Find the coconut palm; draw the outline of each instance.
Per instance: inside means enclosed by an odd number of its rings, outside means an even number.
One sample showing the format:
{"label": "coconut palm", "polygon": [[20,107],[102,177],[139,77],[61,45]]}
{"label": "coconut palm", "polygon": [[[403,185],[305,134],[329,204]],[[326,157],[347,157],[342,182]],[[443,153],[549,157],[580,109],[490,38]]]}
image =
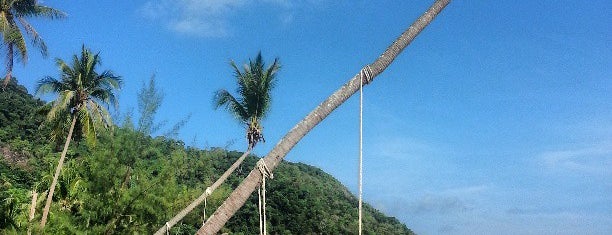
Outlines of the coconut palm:
{"label": "coconut palm", "polygon": [[234,75],[237,81],[238,86],[236,90],[240,96],[237,98],[224,89],[218,90],[213,98],[215,109],[223,107],[228,111],[239,121],[246,126],[246,136],[248,144],[247,151],[240,157],[209,187],[195,200],[171,219],[155,233],[160,235],[165,233],[171,227],[177,223],[202,202],[233,173],[259,141],[265,141],[262,131],[261,123],[261,119],[265,117],[269,110],[271,101],[271,90],[275,87],[277,71],[281,68],[277,57],[270,66],[266,68],[260,51],[254,61],[250,59],[249,63],[244,65],[242,72],[232,60],[230,65],[234,71]]}
{"label": "coconut palm", "polygon": [[0,0],[0,26],[0,32],[2,35],[2,42],[6,57],[6,72],[4,84],[5,86],[11,78],[13,66],[15,58],[22,61],[25,65],[27,61],[27,48],[23,32],[30,37],[34,46],[40,49],[43,56],[47,57],[47,47],[36,29],[25,19],[29,17],[42,17],[52,19],[64,18],[66,14],[56,9],[38,4],[37,0]]}
{"label": "coconut palm", "polygon": [[[310,113],[283,137],[280,141],[263,160],[270,171],[274,170],[287,154],[298,142],[305,135],[324,119],[334,110],[342,104],[351,96],[359,90],[360,86],[360,80],[362,80],[364,85],[368,84],[379,74],[383,72],[402,51],[437,15],[451,0],[437,0],[434,4],[391,44],[384,53],[371,64],[367,66],[333,94]],[[262,179],[262,174],[259,169],[255,168],[249,174],[235,190],[230,195],[225,201],[208,219],[197,232],[197,234],[216,234],[246,201],[254,190],[258,187]]]}
{"label": "coconut palm", "polygon": [[120,88],[121,79],[110,70],[106,70],[101,73],[95,71],[101,62],[98,54],[94,54],[83,45],[80,57],[76,55],[73,56],[71,65],[60,59],[56,59],[56,63],[60,70],[60,78],[58,79],[48,76],[40,80],[37,89],[37,94],[56,93],[57,97],[51,104],[51,108],[47,115],[47,123],[53,124],[54,130],[51,137],[55,139],[62,137],[61,133],[65,130],[66,124],[70,122],[65,142],[46,201],[41,222],[41,228],[45,226],[56,184],[65,159],[66,153],[76,127],[76,138],[84,137],[90,145],[95,144],[96,135],[101,127],[106,128],[110,127],[112,123],[110,115],[105,105],[112,104],[115,108],[118,104],[114,94],[115,90]]}
{"label": "coconut palm", "polygon": [[276,76],[280,65],[277,57],[270,66],[266,68],[260,51],[254,61],[250,59],[249,63],[244,65],[242,72],[232,60],[230,64],[234,71],[234,75],[237,81],[237,87],[236,91],[239,95],[238,99],[224,89],[218,90],[213,100],[216,108],[223,107],[247,127],[246,136],[249,148],[253,147],[260,141],[265,141],[262,131],[261,123],[261,119],[264,118],[270,108],[271,98],[270,94],[276,83]]}

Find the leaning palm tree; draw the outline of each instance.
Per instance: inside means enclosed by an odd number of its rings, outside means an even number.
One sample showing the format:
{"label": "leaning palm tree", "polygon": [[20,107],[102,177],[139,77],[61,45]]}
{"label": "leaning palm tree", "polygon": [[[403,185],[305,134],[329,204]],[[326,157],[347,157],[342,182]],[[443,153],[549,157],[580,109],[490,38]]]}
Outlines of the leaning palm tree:
{"label": "leaning palm tree", "polygon": [[60,137],[67,123],[70,123],[66,139],[47,198],[41,221],[41,226],[43,229],[46,223],[56,184],[65,159],[66,153],[76,127],[77,138],[84,137],[88,144],[94,144],[100,127],[109,128],[112,123],[110,115],[104,105],[113,104],[116,109],[118,103],[113,92],[121,86],[121,79],[110,70],[106,70],[101,73],[95,71],[101,62],[99,54],[94,54],[83,45],[80,57],[76,55],[72,57],[72,66],[60,59],[56,59],[56,63],[60,70],[60,78],[58,79],[48,76],[40,80],[37,89],[37,94],[56,93],[57,97],[51,104],[51,108],[47,115],[47,123],[53,124],[52,140]]}
{"label": "leaning palm tree", "polygon": [[[374,78],[385,70],[402,51],[405,47],[409,45],[413,40],[441,11],[451,0],[437,0],[434,4],[391,44],[383,54],[371,64],[364,68],[344,85],[335,92],[290,130],[270,152],[266,157],[262,159],[270,172],[274,170],[287,154],[299,141],[303,137],[333,111],[347,100],[351,96],[359,90],[361,81],[365,85],[369,84]],[[256,167],[230,195],[225,201],[202,226],[197,232],[197,234],[216,234],[246,201],[252,193],[262,181],[262,172]]]}
{"label": "leaning palm tree", "polygon": [[47,57],[47,47],[36,29],[25,19],[29,17],[42,17],[52,19],[64,18],[66,14],[56,9],[46,6],[38,4],[37,0],[0,0],[0,26],[0,32],[2,35],[2,42],[6,57],[6,72],[4,84],[5,86],[11,78],[13,66],[15,58],[22,61],[25,65],[27,61],[27,48],[23,32],[30,37],[34,46],[40,49],[43,56]]}
{"label": "leaning palm tree", "polygon": [[230,61],[230,65],[234,71],[234,75],[237,81],[238,86],[236,91],[239,95],[237,98],[225,89],[218,90],[213,98],[214,105],[215,109],[223,107],[242,124],[246,126],[246,137],[248,145],[247,150],[223,173],[221,177],[205,190],[205,192],[170,220],[155,233],[160,235],[166,232],[183,218],[210,195],[219,186],[228,178],[243,161],[255,145],[260,141],[265,141],[262,131],[261,121],[266,115],[270,109],[271,97],[271,91],[274,87],[276,82],[276,75],[280,68],[280,64],[277,57],[270,66],[266,67],[262,57],[261,52],[259,52],[254,60],[250,60],[249,63],[244,65],[242,72],[239,68],[233,61]]}

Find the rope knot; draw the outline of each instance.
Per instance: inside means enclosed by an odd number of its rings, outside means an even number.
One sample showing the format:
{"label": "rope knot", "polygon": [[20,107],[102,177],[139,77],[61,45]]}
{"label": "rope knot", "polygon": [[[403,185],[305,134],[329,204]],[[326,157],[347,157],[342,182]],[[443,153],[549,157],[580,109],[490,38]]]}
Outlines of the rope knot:
{"label": "rope knot", "polygon": [[263,178],[268,178],[273,179],[273,174],[267,166],[263,158],[259,160],[256,165],[262,175]]}
{"label": "rope knot", "polygon": [[373,79],[374,78],[372,69],[371,69],[370,65],[366,65],[365,67],[360,70],[360,78],[362,81],[363,85],[369,84]]}
{"label": "rope knot", "polygon": [[212,193],[212,191],[210,187],[207,187],[205,191],[206,197],[210,196]]}

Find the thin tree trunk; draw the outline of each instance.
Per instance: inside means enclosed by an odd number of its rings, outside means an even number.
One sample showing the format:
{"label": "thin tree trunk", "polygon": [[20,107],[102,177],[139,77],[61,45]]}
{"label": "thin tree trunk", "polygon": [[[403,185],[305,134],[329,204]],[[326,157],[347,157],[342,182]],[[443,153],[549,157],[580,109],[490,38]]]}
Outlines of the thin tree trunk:
{"label": "thin tree trunk", "polygon": [[[309,114],[301,121],[286,135],[280,141],[263,160],[270,170],[273,171],[286,155],[297,143],[300,139],[325,118],[334,110],[342,104],[359,89],[360,83],[359,79],[363,79],[363,84],[366,85],[375,77],[386,69],[397,56],[436,16],[451,0],[438,0],[421,16],[395,41],[386,50],[381,56],[370,65],[365,67],[362,71],[356,75]],[[217,233],[245,202],[261,181],[262,177],[258,169],[253,169],[250,173],[243,181],[197,232],[197,234],[213,234]]]}
{"label": "thin tree trunk", "polygon": [[44,208],[40,226],[42,230],[45,227],[54,192],[58,179],[60,172],[63,166],[68,147],[70,143],[76,122],[76,113],[73,117],[72,121],[66,141],[58,163],[52,183],[48,193],[46,203]]}
{"label": "thin tree trunk", "polygon": [[36,206],[37,202],[38,194],[35,189],[32,192],[32,198],[30,210],[29,217],[29,221],[32,221],[34,219]]}
{"label": "thin tree trunk", "polygon": [[204,200],[206,198],[216,190],[219,186],[225,182],[227,178],[231,175],[244,160],[247,157],[251,150],[250,146],[244,154],[239,158],[224,172],[222,176],[209,187],[195,200],[185,208],[176,215],[169,221],[161,227],[158,230],[154,235],[161,235],[166,234],[167,230],[168,230],[173,226],[180,221],[189,213],[196,207],[201,204]]}
{"label": "thin tree trunk", "polygon": [[[37,206],[38,194],[38,193],[35,188],[32,191],[32,198],[29,215],[29,222],[30,222],[34,219],[36,207]],[[28,228],[27,233],[29,235],[31,234],[31,224]]]}

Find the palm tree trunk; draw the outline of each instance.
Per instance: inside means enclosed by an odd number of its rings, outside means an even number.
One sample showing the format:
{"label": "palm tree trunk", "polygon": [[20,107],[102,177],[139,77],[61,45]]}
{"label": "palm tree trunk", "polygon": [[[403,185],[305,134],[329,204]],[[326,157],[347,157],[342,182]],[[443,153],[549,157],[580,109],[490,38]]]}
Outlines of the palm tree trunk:
{"label": "palm tree trunk", "polygon": [[216,190],[219,186],[225,182],[227,178],[231,175],[244,160],[247,157],[251,150],[251,147],[249,147],[246,152],[231,165],[215,183],[206,189],[207,190],[203,193],[195,200],[185,208],[176,215],[169,221],[161,227],[158,230],[154,235],[162,235],[173,226],[181,220],[196,207],[201,204],[204,200],[206,198]]}
{"label": "palm tree trunk", "polygon": [[40,226],[43,230],[46,224],[49,211],[51,205],[52,199],[59,175],[63,165],[67,151],[69,145],[71,140],[77,117],[76,114],[73,117],[72,121],[66,141],[58,163],[52,183],[48,193],[46,203],[44,208]]}
{"label": "palm tree trunk", "polygon": [[[403,49],[412,42],[415,37],[423,30],[451,0],[438,0],[421,16],[395,41],[386,50],[381,56],[370,65],[365,67],[366,73],[360,73],[356,75],[309,114],[301,121],[286,135],[280,141],[263,160],[272,172],[291,149],[296,145],[299,140],[324,119],[334,110],[342,104],[359,89],[360,85],[359,79],[363,79],[363,85],[368,84],[372,79],[385,70]],[[262,178],[261,174],[258,169],[253,169],[250,173],[243,181],[197,232],[197,234],[216,234],[245,202],[258,185]],[[368,73],[368,76],[361,76]]]}

